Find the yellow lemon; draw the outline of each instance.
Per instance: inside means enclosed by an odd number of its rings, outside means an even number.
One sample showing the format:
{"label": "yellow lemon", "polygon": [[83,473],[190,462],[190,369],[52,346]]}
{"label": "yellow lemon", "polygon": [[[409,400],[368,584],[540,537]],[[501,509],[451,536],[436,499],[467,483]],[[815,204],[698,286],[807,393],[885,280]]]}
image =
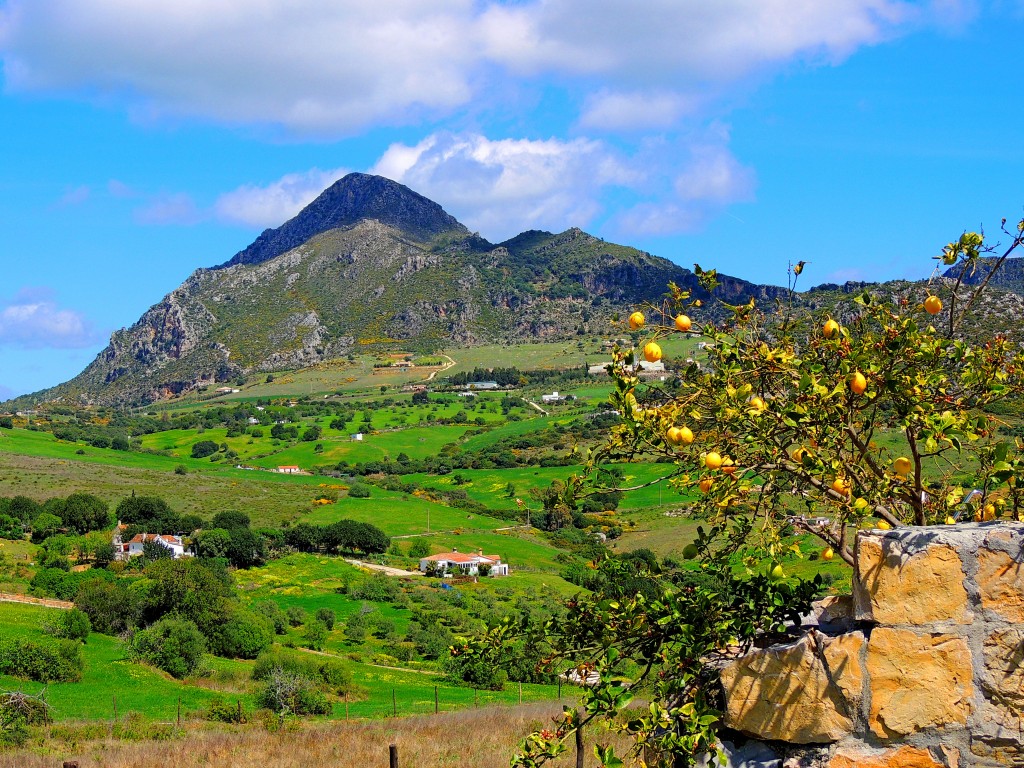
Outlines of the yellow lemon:
{"label": "yellow lemon", "polygon": [[644,314],[638,310],[629,315],[628,322],[630,329],[637,330],[644,328],[646,322]]}
{"label": "yellow lemon", "polygon": [[680,314],[675,318],[674,323],[677,330],[684,332],[689,331],[692,326],[692,323],[689,317],[684,314]]}

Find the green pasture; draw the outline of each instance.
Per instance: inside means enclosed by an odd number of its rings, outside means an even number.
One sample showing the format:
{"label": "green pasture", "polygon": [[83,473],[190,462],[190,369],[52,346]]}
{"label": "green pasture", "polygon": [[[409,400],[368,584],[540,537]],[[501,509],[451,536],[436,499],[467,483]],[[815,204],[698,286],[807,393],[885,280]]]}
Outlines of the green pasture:
{"label": "green pasture", "polygon": [[302,515],[301,522],[323,525],[342,519],[349,519],[371,523],[382,529],[390,536],[402,536],[454,530],[489,530],[506,524],[501,520],[452,508],[414,496],[371,487],[371,497],[363,499],[343,497],[335,504],[324,505]]}
{"label": "green pasture", "polygon": [[[75,683],[46,683],[46,698],[53,708],[55,720],[110,720],[113,716],[114,700],[116,696],[119,717],[137,711],[147,718],[170,721],[175,718],[179,697],[184,713],[202,709],[216,693],[210,690],[178,681],[158,670],[129,661],[123,642],[118,639],[93,633],[83,647],[85,665],[82,681]],[[40,637],[42,621],[60,612],[56,609],[10,603],[0,603],[0,637]],[[45,685],[7,676],[0,676],[0,689],[38,692]],[[242,698],[251,707],[251,697],[245,694]],[[217,663],[240,664],[245,662],[225,662],[217,659]]]}

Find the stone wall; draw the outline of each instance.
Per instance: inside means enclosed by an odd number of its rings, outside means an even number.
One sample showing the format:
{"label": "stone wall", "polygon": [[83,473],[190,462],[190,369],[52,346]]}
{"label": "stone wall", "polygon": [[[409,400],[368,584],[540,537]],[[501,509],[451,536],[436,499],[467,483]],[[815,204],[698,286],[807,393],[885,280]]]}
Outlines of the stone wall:
{"label": "stone wall", "polygon": [[824,623],[791,643],[753,651],[723,669],[728,726],[747,736],[784,745],[808,745],[803,756],[785,762],[792,765],[818,764],[834,768],[901,766],[917,768],[1024,765],[1024,523],[979,523],[858,533],[853,597],[844,631],[837,632]]}

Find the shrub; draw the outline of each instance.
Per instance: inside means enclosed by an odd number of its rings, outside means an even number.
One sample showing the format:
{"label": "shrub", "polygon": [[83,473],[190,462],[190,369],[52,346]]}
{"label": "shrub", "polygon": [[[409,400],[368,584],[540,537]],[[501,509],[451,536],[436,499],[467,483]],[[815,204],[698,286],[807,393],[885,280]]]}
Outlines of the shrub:
{"label": "shrub", "polygon": [[13,639],[0,639],[0,673],[29,679],[39,682],[76,682],[80,680],[84,663],[80,643],[68,640],[50,640],[38,641],[17,638]]}
{"label": "shrub", "polygon": [[305,609],[299,606],[289,606],[286,612],[289,625],[295,627],[302,625],[307,620],[307,613]]}
{"label": "shrub", "polygon": [[336,616],[334,610],[330,608],[324,607],[317,610],[315,615],[315,619],[325,625],[328,631],[333,631],[336,620]]}
{"label": "shrub", "polygon": [[308,679],[317,685],[340,695],[352,688],[352,677],[347,665],[338,658],[327,656],[317,656],[300,652],[277,649],[270,649],[260,654],[255,663],[252,674],[252,680],[264,681],[269,680],[274,669],[281,669],[289,673]]}
{"label": "shrub", "polygon": [[200,459],[215,454],[219,449],[217,443],[209,440],[204,440],[193,444],[191,451],[192,458]]}
{"label": "shrub", "polygon": [[272,624],[275,634],[282,635],[286,633],[288,624],[287,616],[277,603],[269,600],[265,600],[255,604],[252,609],[257,613],[267,618]]}
{"label": "shrub", "polygon": [[91,574],[91,578],[84,580],[81,584],[74,599],[76,606],[88,616],[93,631],[109,635],[116,635],[138,624],[142,613],[142,601],[139,594],[122,581],[105,581]]}
{"label": "shrub", "polygon": [[348,495],[353,498],[369,498],[371,494],[371,491],[369,486],[363,483],[354,483],[349,490]]}
{"label": "shrub", "polygon": [[360,582],[349,591],[354,599],[366,600],[376,602],[392,602],[398,598],[400,591],[397,580],[382,573],[378,573]]}
{"label": "shrub", "polygon": [[326,643],[328,632],[326,625],[319,621],[308,622],[304,637],[304,643],[306,647],[318,651],[322,651]]}
{"label": "shrub", "polygon": [[0,746],[22,746],[28,739],[28,726],[49,722],[49,708],[42,695],[34,696],[18,691],[7,691],[0,693]]}
{"label": "shrub", "polygon": [[224,723],[244,724],[249,721],[248,713],[242,705],[240,700],[232,702],[219,695],[211,699],[204,714],[207,720]]}
{"label": "shrub", "polygon": [[237,609],[230,613],[224,621],[208,630],[211,651],[220,656],[251,659],[255,658],[273,642],[273,627],[268,619],[249,611]]}
{"label": "shrub", "polygon": [[176,678],[181,679],[196,672],[202,664],[202,657],[207,648],[206,640],[193,622],[181,618],[169,617],[157,622],[147,629],[136,633],[131,642],[131,649],[136,657],[167,672]]}
{"label": "shrub", "polygon": [[409,551],[409,556],[417,560],[429,556],[430,552],[428,542],[421,538],[417,538],[412,544]]}
{"label": "shrub", "polygon": [[257,703],[275,713],[302,715],[329,714],[332,706],[324,693],[317,688],[313,682],[306,678],[285,671],[275,666],[267,680],[264,688],[259,694]]}
{"label": "shrub", "polygon": [[23,538],[24,530],[21,522],[14,517],[4,514],[0,514],[0,538],[12,540],[18,540]]}
{"label": "shrub", "polygon": [[47,633],[59,638],[85,642],[91,630],[91,624],[88,616],[78,608],[62,612],[54,621],[44,623],[43,630]]}

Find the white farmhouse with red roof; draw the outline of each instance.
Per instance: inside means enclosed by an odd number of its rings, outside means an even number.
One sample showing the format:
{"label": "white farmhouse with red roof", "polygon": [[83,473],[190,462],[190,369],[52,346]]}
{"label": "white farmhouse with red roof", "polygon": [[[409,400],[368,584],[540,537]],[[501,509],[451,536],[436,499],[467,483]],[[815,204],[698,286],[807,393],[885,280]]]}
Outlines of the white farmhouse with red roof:
{"label": "white farmhouse with red roof", "polygon": [[507,563],[502,563],[499,555],[484,555],[481,549],[475,554],[461,553],[453,549],[453,552],[435,554],[421,559],[419,565],[419,571],[426,573],[433,569],[443,573],[458,573],[468,575],[478,575],[481,566],[486,566],[490,576],[507,576],[509,572],[509,567]]}

